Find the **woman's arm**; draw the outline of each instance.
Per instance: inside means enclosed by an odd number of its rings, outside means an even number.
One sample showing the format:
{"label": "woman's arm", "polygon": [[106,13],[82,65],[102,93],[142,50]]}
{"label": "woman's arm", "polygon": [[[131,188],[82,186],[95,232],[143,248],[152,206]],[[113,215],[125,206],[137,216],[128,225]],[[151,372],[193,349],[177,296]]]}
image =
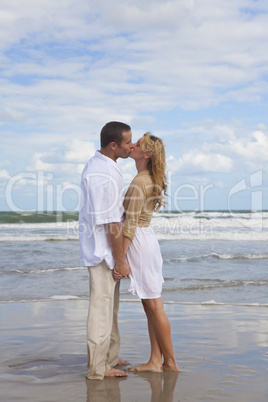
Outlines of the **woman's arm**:
{"label": "woman's arm", "polygon": [[125,199],[124,205],[125,209],[125,218],[123,226],[123,236],[131,240],[125,242],[123,246],[124,250],[125,255],[131,242],[135,235],[136,228],[138,225],[140,215],[142,211],[143,206],[146,199],[146,194],[144,184],[140,177],[136,177],[132,182],[126,194]]}
{"label": "woman's arm", "polygon": [[[135,178],[132,182],[126,194],[125,201],[127,198],[127,205],[125,213],[125,220],[123,226],[123,253],[126,258],[127,251],[134,237],[139,218],[145,198],[145,192],[143,187],[143,183]],[[115,269],[113,275],[115,280],[119,281],[123,277]]]}

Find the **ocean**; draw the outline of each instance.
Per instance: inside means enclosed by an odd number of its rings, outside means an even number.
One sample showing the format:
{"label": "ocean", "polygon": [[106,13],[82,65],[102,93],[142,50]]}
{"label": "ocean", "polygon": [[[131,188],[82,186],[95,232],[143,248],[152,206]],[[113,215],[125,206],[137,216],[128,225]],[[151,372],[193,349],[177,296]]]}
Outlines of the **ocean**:
{"label": "ocean", "polygon": [[[262,308],[268,306],[268,212],[234,211],[185,211],[183,212],[159,212],[153,216],[152,225],[159,241],[163,257],[163,272],[164,280],[162,297],[165,303],[173,304],[217,304],[253,306]],[[28,213],[0,212],[0,303],[28,302],[89,299],[88,271],[81,263],[79,257],[78,226],[78,213]],[[140,301],[128,291],[129,280],[124,278],[121,282],[121,302]]]}

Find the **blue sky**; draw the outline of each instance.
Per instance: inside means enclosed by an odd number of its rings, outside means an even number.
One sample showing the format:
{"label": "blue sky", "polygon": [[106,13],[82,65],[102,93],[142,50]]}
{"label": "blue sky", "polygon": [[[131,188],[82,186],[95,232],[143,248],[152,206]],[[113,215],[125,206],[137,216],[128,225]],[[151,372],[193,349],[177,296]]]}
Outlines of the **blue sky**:
{"label": "blue sky", "polygon": [[[35,211],[55,209],[74,210],[78,208],[80,175],[84,165],[99,147],[99,132],[106,121],[119,120],[131,124],[134,142],[145,132],[150,131],[163,138],[166,145],[170,197],[169,209],[268,209],[268,177],[267,172],[268,138],[267,96],[268,92],[268,4],[266,0],[175,0],[171,1],[147,0],[97,0],[12,0],[0,0],[0,103],[0,136],[1,140],[0,161],[0,210]],[[135,174],[134,161],[130,160],[119,161],[127,185]]]}

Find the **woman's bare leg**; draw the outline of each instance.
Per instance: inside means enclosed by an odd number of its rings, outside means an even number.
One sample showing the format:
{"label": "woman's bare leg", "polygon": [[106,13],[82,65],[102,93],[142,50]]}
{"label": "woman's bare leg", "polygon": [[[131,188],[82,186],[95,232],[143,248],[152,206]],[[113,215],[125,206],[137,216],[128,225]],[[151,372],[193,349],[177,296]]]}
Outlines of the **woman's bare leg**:
{"label": "woman's bare leg", "polygon": [[156,299],[149,299],[143,300],[143,304],[146,305],[146,309],[150,317],[150,321],[152,326],[152,330],[157,341],[164,358],[163,369],[169,371],[178,371],[178,367],[175,359],[171,337],[170,324],[163,305],[162,299],[161,297]]}
{"label": "woman's bare leg", "polygon": [[148,310],[142,300],[144,310],[145,312],[147,317],[148,329],[151,347],[151,355],[149,360],[148,363],[140,365],[134,368],[130,369],[130,371],[146,371],[161,372],[163,371],[162,362],[162,353],[154,331],[153,328],[152,320],[150,314],[148,314]]}
{"label": "woman's bare leg", "polygon": [[155,334],[160,346],[164,359],[163,370],[168,371],[179,371],[175,358],[174,353],[171,336],[170,324],[166,313],[164,309],[162,298],[161,298],[150,300],[149,303],[154,306],[149,310],[153,313],[152,314],[154,321],[154,328]]}
{"label": "woman's bare leg", "polygon": [[147,314],[146,309],[146,307],[144,307],[147,316],[149,336],[151,347],[151,355],[149,361],[153,363],[156,367],[161,368],[161,372],[162,370],[162,352],[154,331],[152,319],[150,315],[151,314]]}
{"label": "woman's bare leg", "polygon": [[163,369],[167,371],[178,371],[178,367],[175,358],[172,344],[169,321],[164,309],[162,299],[158,298],[159,299],[148,299],[142,300],[145,312],[147,316],[149,333],[151,346],[151,356],[147,364],[138,366],[133,370],[140,371],[162,371],[162,357],[164,357]]}

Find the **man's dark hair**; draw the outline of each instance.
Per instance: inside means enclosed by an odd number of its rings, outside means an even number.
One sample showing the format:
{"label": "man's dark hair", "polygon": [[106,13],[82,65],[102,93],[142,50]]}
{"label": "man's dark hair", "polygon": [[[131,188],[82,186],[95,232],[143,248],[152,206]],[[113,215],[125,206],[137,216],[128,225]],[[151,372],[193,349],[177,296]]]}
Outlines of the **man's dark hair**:
{"label": "man's dark hair", "polygon": [[125,123],[113,121],[114,122],[109,122],[102,128],[100,136],[101,148],[104,148],[110,144],[108,143],[114,142],[119,145],[121,144],[122,140],[122,136],[123,132],[127,132],[131,130],[131,127]]}

